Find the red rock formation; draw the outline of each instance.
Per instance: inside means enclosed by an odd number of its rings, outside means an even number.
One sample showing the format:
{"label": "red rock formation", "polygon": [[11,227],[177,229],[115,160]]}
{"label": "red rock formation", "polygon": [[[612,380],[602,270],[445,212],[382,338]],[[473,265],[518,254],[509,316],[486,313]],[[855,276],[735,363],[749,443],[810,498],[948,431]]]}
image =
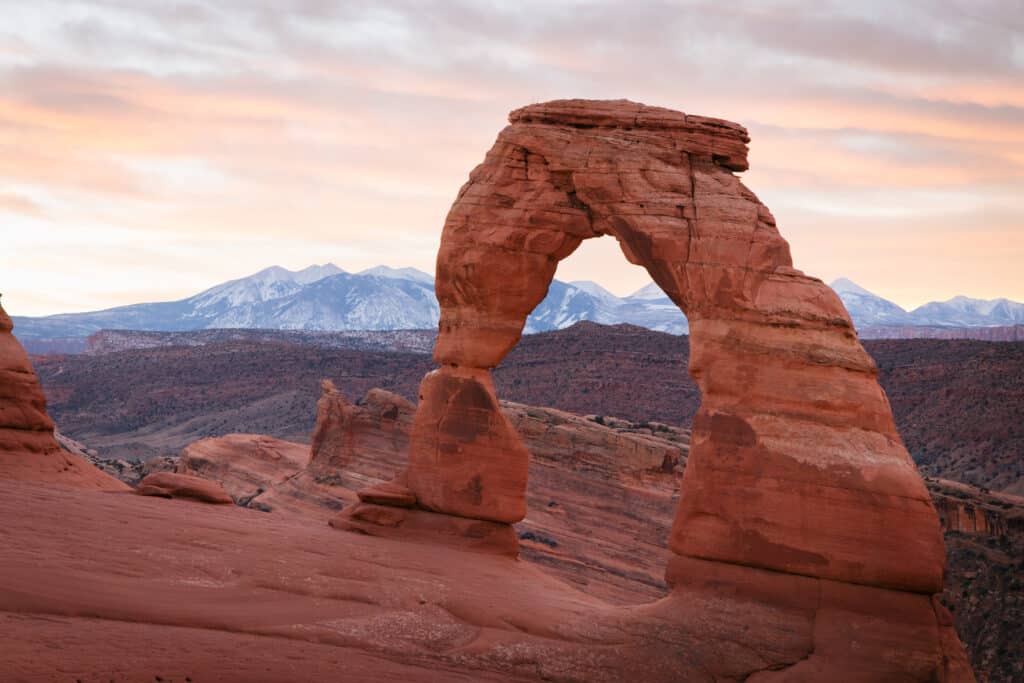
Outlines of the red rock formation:
{"label": "red rock formation", "polygon": [[[747,133],[736,124],[633,103],[567,100],[517,109],[482,164],[472,172],[447,217],[438,254],[436,289],[442,312],[434,358],[443,367],[424,378],[410,447],[408,483],[423,508],[498,522],[514,522],[525,513],[526,449],[518,448],[498,405],[488,373],[518,341],[528,313],[544,298],[558,263],[588,238],[612,234],[630,262],[641,265],[690,319],[692,372],[704,399],[694,422],[692,448],[669,548],[680,558],[727,564],[805,577],[819,589],[854,595],[850,584],[903,591],[935,634],[940,620],[928,596],[942,590],[944,555],[940,526],[928,493],[898,435],[874,362],[863,350],[839,298],[824,283],[793,268],[788,247],[769,212],[732,172],[746,169]],[[938,666],[934,675],[961,676],[952,664]],[[965,660],[961,649],[947,653],[951,661]],[[727,580],[742,581],[742,569]]]}
{"label": "red rock formation", "polygon": [[[529,515],[518,527],[524,557],[549,568],[563,580],[613,603],[636,603],[660,597],[666,592],[663,577],[667,553],[665,545],[671,523],[673,504],[688,447],[689,432],[657,423],[641,425],[609,417],[590,419],[552,409],[502,402],[502,413],[522,437],[531,454]],[[218,480],[242,505],[288,517],[299,516],[325,521],[336,517],[340,508],[369,534],[367,518],[388,521],[359,503],[405,507],[415,505],[415,497],[407,487],[392,478],[406,467],[409,439],[415,407],[397,395],[375,388],[346,411],[346,420],[329,420],[339,435],[327,434],[326,411],[314,429],[326,441],[345,445],[338,453],[324,450],[302,470],[292,458],[264,458],[254,444],[274,443],[276,449],[302,454],[309,447],[255,435],[236,435],[200,441],[184,450],[181,470]],[[409,538],[411,528],[434,529],[442,541],[451,544],[453,531],[488,528],[442,520],[424,527],[422,514],[399,531],[384,527],[372,533]],[[462,540],[480,546],[473,535]]]}
{"label": "red rock formation", "polygon": [[941,479],[929,479],[928,484],[943,530],[997,537],[1009,534],[1024,536],[1024,498],[1006,494],[989,492],[958,482]]}
{"label": "red rock formation", "polygon": [[412,509],[401,500],[402,505],[395,506],[393,500],[379,500],[380,504],[361,502],[347,508],[340,514],[330,520],[330,525],[341,530],[405,541],[434,544],[438,543],[464,550],[480,551],[515,557],[519,554],[519,541],[513,528],[509,525]]}
{"label": "red rock formation", "polygon": [[253,499],[271,486],[279,484],[305,468],[310,458],[309,447],[263,435],[231,434],[222,437],[203,439],[184,448],[178,460],[177,473],[192,475],[219,482],[233,498],[240,501]]}
{"label": "red rock formation", "polygon": [[376,484],[358,491],[357,494],[361,502],[395,507],[413,508],[416,504],[416,498],[410,489],[396,481],[390,481]]}
{"label": "red rock formation", "polygon": [[0,306],[0,478],[53,483],[73,487],[109,490],[128,490],[126,485],[97,469],[85,460],[61,448],[54,435],[54,424],[46,411],[46,401],[35,373],[23,348],[12,334],[13,322]]}
{"label": "red rock formation", "polygon": [[371,389],[354,407],[341,395],[331,381],[322,380],[322,396],[317,405],[317,418],[312,435],[310,470],[329,476],[338,476],[350,469],[349,465],[357,459],[362,459],[376,468],[377,475],[366,481],[376,481],[391,477],[398,468],[396,457],[407,448],[414,407],[408,400],[394,393],[380,389]]}
{"label": "red rock formation", "polygon": [[220,504],[230,504],[234,502],[230,495],[216,482],[196,476],[169,472],[160,472],[149,475],[142,480],[135,491],[138,495],[171,498],[185,498],[207,503]]}
{"label": "red rock formation", "polygon": [[317,416],[311,439],[311,459],[320,462],[330,460],[337,468],[343,468],[351,456],[351,452],[353,435],[351,429],[344,429],[351,422],[352,408],[345,398],[341,396],[332,382],[326,379],[321,382],[321,396],[317,404]]}
{"label": "red rock formation", "polygon": [[468,369],[447,365],[428,374],[420,387],[420,401],[411,436],[410,457],[415,466],[409,468],[409,483],[421,505],[427,509],[469,517],[507,523],[515,522],[526,516],[525,500],[529,454],[511,425],[501,412],[489,372],[485,369]]}
{"label": "red rock formation", "polygon": [[[357,491],[390,479],[405,466],[414,408],[410,402],[396,394],[373,388],[355,405],[348,402],[330,381],[322,380],[316,420],[310,446],[261,435],[236,434],[201,440],[187,446],[182,452],[178,471],[211,479],[220,483],[242,504],[260,510],[327,518],[343,506],[358,501]],[[402,496],[391,496],[392,504],[399,504]]]}

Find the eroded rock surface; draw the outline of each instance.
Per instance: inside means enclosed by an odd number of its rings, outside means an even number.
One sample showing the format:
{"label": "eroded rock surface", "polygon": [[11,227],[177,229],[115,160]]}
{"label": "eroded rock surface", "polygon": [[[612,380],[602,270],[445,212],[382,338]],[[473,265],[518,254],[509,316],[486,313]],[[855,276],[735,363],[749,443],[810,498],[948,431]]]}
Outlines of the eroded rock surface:
{"label": "eroded rock surface", "polygon": [[62,448],[54,436],[54,423],[46,411],[46,400],[25,350],[12,334],[13,322],[0,306],[0,478],[53,483],[64,486],[106,490],[128,490],[126,485],[96,468],[84,459]]}
{"label": "eroded rock surface", "polygon": [[310,458],[310,452],[307,446],[262,435],[240,434],[230,434],[222,437],[203,439],[187,446],[180,455],[176,469],[178,473],[197,476],[218,482],[237,501],[244,502],[256,498],[271,486],[279,484],[305,468]]}

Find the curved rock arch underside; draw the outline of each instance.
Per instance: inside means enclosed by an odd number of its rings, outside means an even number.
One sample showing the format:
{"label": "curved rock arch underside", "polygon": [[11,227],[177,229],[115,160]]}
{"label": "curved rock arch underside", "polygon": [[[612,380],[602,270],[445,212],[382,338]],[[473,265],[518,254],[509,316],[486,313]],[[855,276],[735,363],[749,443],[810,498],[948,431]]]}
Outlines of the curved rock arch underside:
{"label": "curved rock arch underside", "polygon": [[[434,357],[441,367],[424,378],[412,435],[407,480],[421,507],[457,516],[510,524],[523,518],[529,454],[499,408],[490,373],[519,340],[527,316],[545,296],[558,264],[588,238],[613,235],[629,262],[642,266],[690,319],[691,372],[703,394],[673,530],[668,579],[677,591],[710,583],[777,597],[794,609],[809,609],[793,594],[815,594],[814,613],[871,600],[893,603],[892,613],[870,622],[887,643],[896,638],[926,640],[936,660],[913,671],[934,671],[935,680],[972,679],[949,617],[933,596],[943,589],[944,549],[938,519],[924,485],[900,439],[874,363],[861,346],[846,310],[830,287],[796,269],[770,212],[734,173],[747,170],[747,130],[734,123],[626,101],[563,100],[516,109],[482,164],[474,169],[447,216],[437,260],[436,290],[442,311]],[[909,671],[907,663],[880,662],[874,673]],[[845,617],[834,636],[856,639]],[[803,669],[805,675],[825,675],[819,650],[817,668]]]}

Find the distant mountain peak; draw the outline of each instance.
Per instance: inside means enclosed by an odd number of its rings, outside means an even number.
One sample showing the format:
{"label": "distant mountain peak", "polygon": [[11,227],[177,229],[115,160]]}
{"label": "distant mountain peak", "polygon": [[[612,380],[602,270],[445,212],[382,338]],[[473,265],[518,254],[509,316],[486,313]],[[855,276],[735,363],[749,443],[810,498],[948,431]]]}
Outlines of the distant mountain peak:
{"label": "distant mountain peak", "polygon": [[589,280],[570,281],[570,285],[599,299],[605,301],[611,301],[619,299],[615,295],[597,283]]}
{"label": "distant mountain peak", "polygon": [[877,297],[877,295],[847,278],[843,277],[833,281],[830,286],[836,293],[841,294],[845,293],[850,294],[856,294],[864,296],[870,296]]}
{"label": "distant mountain peak", "polygon": [[405,279],[433,285],[434,281],[434,277],[427,273],[412,267],[395,268],[384,265],[381,265],[358,272],[358,275],[369,275],[394,279]]}
{"label": "distant mountain peak", "polygon": [[314,264],[303,269],[292,273],[294,281],[300,284],[308,284],[330,276],[347,273],[346,271],[332,263],[327,263],[320,265]]}
{"label": "distant mountain peak", "polygon": [[652,282],[628,296],[627,299],[650,300],[667,298],[667,296],[664,292],[653,280]]}

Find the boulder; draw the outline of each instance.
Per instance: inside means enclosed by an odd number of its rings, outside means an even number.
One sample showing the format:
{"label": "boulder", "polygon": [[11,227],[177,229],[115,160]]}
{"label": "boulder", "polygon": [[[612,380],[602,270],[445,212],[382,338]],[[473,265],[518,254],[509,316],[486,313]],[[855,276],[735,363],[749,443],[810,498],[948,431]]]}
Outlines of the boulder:
{"label": "boulder", "polygon": [[138,495],[171,498],[184,498],[212,504],[231,504],[235,502],[221,485],[213,481],[195,476],[171,472],[160,472],[149,475],[142,480],[135,491]]}

